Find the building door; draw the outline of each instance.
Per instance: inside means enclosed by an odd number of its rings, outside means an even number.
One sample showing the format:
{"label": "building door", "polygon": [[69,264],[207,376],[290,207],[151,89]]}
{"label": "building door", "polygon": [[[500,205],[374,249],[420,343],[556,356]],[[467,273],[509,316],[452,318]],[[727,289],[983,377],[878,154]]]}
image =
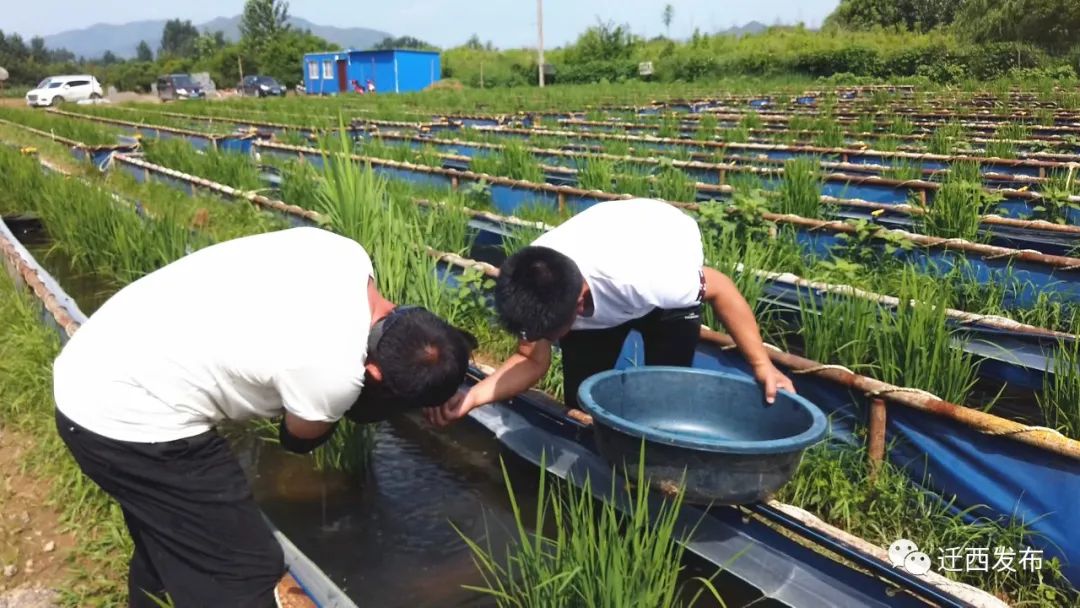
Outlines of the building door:
{"label": "building door", "polygon": [[339,59],[337,62],[337,77],[339,89],[339,92],[345,93],[349,91],[347,72],[347,61]]}

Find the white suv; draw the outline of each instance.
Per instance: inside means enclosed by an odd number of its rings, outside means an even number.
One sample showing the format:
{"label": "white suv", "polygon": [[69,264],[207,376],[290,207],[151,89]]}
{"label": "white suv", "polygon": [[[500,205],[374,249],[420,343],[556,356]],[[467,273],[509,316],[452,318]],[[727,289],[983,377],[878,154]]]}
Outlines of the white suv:
{"label": "white suv", "polygon": [[34,107],[59,105],[66,102],[76,102],[89,99],[100,99],[103,95],[102,87],[95,77],[90,75],[69,75],[49,77],[38,84],[36,88],[27,93],[26,98],[28,106]]}

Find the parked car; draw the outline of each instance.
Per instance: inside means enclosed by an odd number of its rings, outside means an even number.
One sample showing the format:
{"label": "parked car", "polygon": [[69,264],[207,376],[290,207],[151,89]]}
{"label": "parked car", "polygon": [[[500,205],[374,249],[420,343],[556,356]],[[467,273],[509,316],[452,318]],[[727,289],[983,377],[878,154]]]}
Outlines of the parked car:
{"label": "parked car", "polygon": [[238,86],[242,95],[259,97],[270,96],[285,96],[286,91],[286,87],[280,84],[273,77],[255,75],[246,76]]}
{"label": "parked car", "polygon": [[159,77],[157,81],[157,91],[159,98],[163,101],[190,99],[205,98],[206,94],[202,89],[192,78],[189,74],[173,74]]}
{"label": "parked car", "polygon": [[31,107],[53,106],[68,102],[77,102],[90,99],[100,99],[103,95],[102,87],[95,77],[90,75],[65,75],[48,77],[26,94],[27,105]]}

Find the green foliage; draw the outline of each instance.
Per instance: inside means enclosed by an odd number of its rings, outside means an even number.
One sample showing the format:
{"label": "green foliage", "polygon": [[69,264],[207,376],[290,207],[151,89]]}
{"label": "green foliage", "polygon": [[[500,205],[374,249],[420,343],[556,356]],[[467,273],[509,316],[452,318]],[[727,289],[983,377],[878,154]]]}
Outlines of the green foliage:
{"label": "green foliage", "polygon": [[1030,43],[1055,53],[1064,53],[1074,47],[1080,33],[1080,5],[1070,0],[966,0],[957,23],[964,33],[976,43],[1011,42]]}
{"label": "green foliage", "polygon": [[614,183],[614,163],[609,160],[601,158],[591,157],[586,160],[578,173],[578,186],[583,189],[590,190],[611,191]]}
{"label": "green foliage", "polygon": [[1066,171],[1058,171],[1049,175],[1046,183],[1041,189],[1041,197],[1034,205],[1035,218],[1061,224],[1068,224],[1068,216],[1070,211],[1080,210],[1080,205],[1071,199],[1080,193],[1080,188],[1075,169],[1071,168]]}
{"label": "green foliage", "polygon": [[1080,438],[1080,342],[1074,340],[1060,341],[1052,352],[1051,361],[1053,373],[1045,374],[1042,392],[1035,396],[1049,427],[1055,428],[1070,438]]}
{"label": "green foliage", "polygon": [[670,160],[664,159],[654,181],[655,197],[663,200],[677,202],[695,202],[697,197],[697,190],[696,181],[688,176],[685,172],[674,166]]}
{"label": "green foliage", "polygon": [[950,25],[955,18],[958,8],[963,3],[956,0],[842,0],[839,5],[826,21],[826,25],[855,29],[866,29],[871,30],[879,28],[924,32],[928,32],[939,26]]}
{"label": "green foliage", "polygon": [[288,3],[281,0],[246,0],[240,22],[240,30],[242,42],[252,48],[261,48],[266,44],[271,43],[291,28],[288,24]]}
{"label": "green foliage", "polygon": [[195,56],[196,46],[196,41],[199,37],[199,33],[190,20],[171,19],[167,21],[163,29],[159,50],[159,56],[179,58],[190,58]]}
{"label": "green foliage", "polygon": [[956,166],[945,178],[939,190],[932,194],[932,200],[924,210],[925,214],[920,218],[920,225],[923,232],[928,235],[949,238],[959,238],[971,241],[978,241],[986,236],[980,234],[981,220],[982,216],[990,212],[1003,197],[986,190],[982,184],[978,166],[974,164],[975,179],[971,180],[969,175],[965,175],[962,167]]}

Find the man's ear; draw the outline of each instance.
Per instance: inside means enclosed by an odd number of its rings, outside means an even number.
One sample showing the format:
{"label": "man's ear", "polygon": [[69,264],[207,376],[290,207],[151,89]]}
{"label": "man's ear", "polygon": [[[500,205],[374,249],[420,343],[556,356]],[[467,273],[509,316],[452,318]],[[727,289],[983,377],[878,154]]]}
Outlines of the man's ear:
{"label": "man's ear", "polygon": [[376,363],[369,362],[365,364],[365,368],[368,375],[375,380],[381,382],[383,378],[381,370]]}

